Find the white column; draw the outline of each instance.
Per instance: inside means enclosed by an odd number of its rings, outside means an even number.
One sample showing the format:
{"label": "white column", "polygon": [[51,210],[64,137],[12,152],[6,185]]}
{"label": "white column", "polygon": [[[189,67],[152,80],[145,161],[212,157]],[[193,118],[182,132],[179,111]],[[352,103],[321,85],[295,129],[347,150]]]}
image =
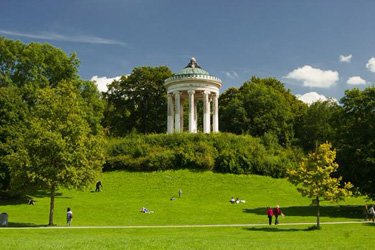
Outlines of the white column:
{"label": "white column", "polygon": [[180,92],[176,91],[175,93],[174,91],[175,101],[175,125],[175,133],[179,133],[180,131],[180,100]]}
{"label": "white column", "polygon": [[197,126],[198,128],[198,114],[197,109],[198,103],[198,99],[197,99],[194,104],[194,132],[197,133],[198,131]]}
{"label": "white column", "polygon": [[194,126],[195,122],[195,106],[194,95],[195,91],[194,90],[190,90],[188,91],[189,97],[189,132],[192,133],[196,133]]}
{"label": "white column", "polygon": [[210,121],[210,103],[209,96],[210,92],[208,91],[204,91],[203,94],[203,132],[206,133],[210,133],[210,126],[211,128]]}
{"label": "white column", "polygon": [[169,134],[174,133],[174,107],[173,96],[170,94],[168,94],[168,108],[167,115],[168,113],[167,124],[167,133]]}
{"label": "white column", "polygon": [[182,98],[180,101],[180,132],[183,132],[184,128],[184,101]]}
{"label": "white column", "polygon": [[219,132],[219,119],[218,112],[219,114],[218,105],[218,93],[215,93],[213,96],[213,132]]}

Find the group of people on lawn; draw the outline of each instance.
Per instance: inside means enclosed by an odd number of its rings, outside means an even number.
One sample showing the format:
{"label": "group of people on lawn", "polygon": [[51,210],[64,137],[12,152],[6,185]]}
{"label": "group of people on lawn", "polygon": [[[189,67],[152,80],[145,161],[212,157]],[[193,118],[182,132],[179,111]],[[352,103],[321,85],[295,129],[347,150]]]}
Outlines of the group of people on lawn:
{"label": "group of people on lawn", "polygon": [[[268,221],[269,225],[272,225],[273,215],[275,218],[274,224],[276,225],[279,224],[278,216],[284,216],[283,212],[281,210],[279,205],[278,205],[274,208],[268,207],[266,211],[268,217]],[[375,221],[375,207],[374,205],[369,208],[365,204],[364,211],[365,220]],[[67,211],[67,225],[70,226],[72,220],[73,214],[70,208],[68,208]],[[241,200],[237,197],[235,200],[233,196],[230,200],[230,203],[235,204],[241,203],[245,203],[246,201],[245,200]],[[102,188],[103,187],[101,181],[96,182],[96,192],[100,192],[100,188]],[[139,210],[143,213],[152,213],[154,212],[144,207],[143,207]],[[182,196],[182,191],[183,190],[179,189],[178,194],[181,199]],[[34,205],[34,201],[30,199],[29,204],[30,205]]]}
{"label": "group of people on lawn", "polygon": [[271,207],[268,207],[267,209],[267,213],[269,225],[272,225],[272,219],[274,215],[275,217],[275,225],[279,224],[278,218],[280,215],[283,216],[284,216],[284,215],[281,210],[278,204],[273,210]]}
{"label": "group of people on lawn", "polygon": [[244,200],[239,199],[238,196],[235,200],[233,196],[230,200],[230,203],[235,204],[242,203],[246,203],[246,201]]}

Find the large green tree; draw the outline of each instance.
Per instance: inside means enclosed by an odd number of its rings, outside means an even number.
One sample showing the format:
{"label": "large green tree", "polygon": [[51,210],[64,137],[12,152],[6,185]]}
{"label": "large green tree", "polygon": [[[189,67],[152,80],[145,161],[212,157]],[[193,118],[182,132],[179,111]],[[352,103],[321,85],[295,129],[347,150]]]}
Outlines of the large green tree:
{"label": "large green tree", "polygon": [[273,78],[263,78],[252,77],[249,81],[245,82],[238,90],[233,88],[227,90],[220,98],[220,124],[222,131],[237,133],[248,133],[254,136],[262,136],[266,133],[272,133],[278,137],[280,144],[285,145],[289,145],[294,138],[295,128],[306,110],[306,106],[287,90],[281,82]]}
{"label": "large green tree", "polygon": [[[76,81],[78,78],[77,72],[78,60],[74,54],[67,56],[63,51],[48,44],[32,43],[28,44],[0,37],[0,189],[8,189],[9,185],[9,170],[7,165],[2,159],[7,153],[8,148],[5,143],[12,140],[16,136],[14,126],[22,124],[27,118],[30,109],[32,109],[36,99],[35,95],[37,88],[54,87],[62,80],[74,80],[77,88],[82,88],[82,94],[89,98],[95,99],[97,95],[90,91],[93,87],[88,87],[87,84],[81,81]],[[102,104],[95,102],[88,108],[96,114],[91,117],[101,117]]]}
{"label": "large green tree", "polygon": [[9,145],[6,145],[6,141],[10,141],[17,138],[17,130],[14,130],[15,126],[19,127],[24,126],[24,122],[27,117],[27,105],[23,101],[20,94],[20,90],[16,87],[12,86],[13,87],[0,87],[0,189],[5,190],[9,188],[10,180],[10,175],[8,167],[6,163],[2,161],[2,157],[6,155],[8,150]]}
{"label": "large green tree", "polygon": [[375,200],[375,112],[375,87],[373,86],[362,90],[357,89],[347,90],[344,97],[341,99],[342,105],[342,111],[338,119],[339,123],[335,146],[337,147],[339,163],[343,165],[341,172],[345,179],[351,181],[363,193]]}
{"label": "large green tree", "polygon": [[2,189],[13,189],[27,193],[36,189],[41,189],[49,192],[51,199],[49,225],[53,225],[54,199],[57,189],[62,186],[70,188],[83,188],[94,180],[101,167],[103,161],[102,140],[102,128],[100,123],[103,113],[104,103],[100,98],[100,94],[93,82],[80,80],[77,73],[78,60],[74,54],[67,56],[63,51],[48,44],[42,44],[34,43],[26,44],[0,37],[0,185]]}
{"label": "large green tree", "polygon": [[167,103],[166,90],[164,86],[164,80],[173,75],[168,67],[164,66],[158,67],[135,67],[130,75],[121,77],[120,81],[115,81],[108,86],[108,90],[104,95],[107,104],[103,126],[109,129],[112,136],[122,136],[130,132],[135,131],[142,133],[160,133],[166,131],[167,109]]}
{"label": "large green tree", "polygon": [[240,90],[232,87],[227,90],[220,95],[219,100],[219,117],[220,121],[219,123],[220,127],[220,131],[227,132],[231,132],[237,134],[247,133],[246,126],[249,122],[245,108],[243,106],[243,102],[242,102]]}
{"label": "large green tree", "polygon": [[300,139],[300,143],[304,148],[305,150],[310,151],[315,149],[321,144],[327,141],[332,141],[335,139],[335,135],[338,121],[337,116],[341,110],[340,106],[336,103],[332,101],[319,101],[315,102],[308,107],[307,112],[303,116],[300,125],[296,129],[296,136]]}
{"label": "large green tree", "polygon": [[27,89],[31,91],[36,88],[47,86],[56,86],[61,80],[72,79],[78,79],[77,70],[79,62],[75,54],[68,56],[61,50],[48,44],[33,43],[27,44],[22,43],[19,41],[10,40],[0,36],[0,86],[7,86],[12,84],[19,87],[23,86]]}
{"label": "large green tree", "polygon": [[301,162],[297,168],[292,168],[287,171],[289,181],[297,186],[297,190],[304,196],[311,198],[317,207],[317,227],[320,228],[320,201],[324,200],[331,201],[339,201],[352,194],[350,190],[352,186],[350,182],[341,184],[342,177],[335,178],[331,175],[336,174],[339,166],[335,161],[336,155],[336,151],[331,148],[331,144],[325,143],[319,146],[316,151],[311,153]]}
{"label": "large green tree", "polygon": [[4,158],[10,169],[11,185],[15,188],[23,188],[30,185],[49,192],[50,196],[50,202],[49,225],[53,225],[54,207],[56,191],[61,187],[81,189],[95,181],[102,167],[104,158],[102,132],[92,125],[87,118],[87,111],[90,106],[77,88],[70,82],[62,81],[54,88],[48,87],[36,90],[34,104],[25,126],[13,126],[17,132],[17,138],[7,142],[11,149]]}

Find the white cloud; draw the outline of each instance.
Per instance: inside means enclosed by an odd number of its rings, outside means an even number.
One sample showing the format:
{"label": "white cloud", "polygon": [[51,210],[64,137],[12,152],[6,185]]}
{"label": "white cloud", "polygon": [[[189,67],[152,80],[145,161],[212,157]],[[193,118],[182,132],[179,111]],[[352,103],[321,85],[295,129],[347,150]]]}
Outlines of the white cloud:
{"label": "white cloud", "polygon": [[372,57],[372,59],[371,57],[366,65],[366,68],[372,72],[375,72],[375,57]]}
{"label": "white cloud", "polygon": [[326,96],[319,94],[316,92],[310,92],[302,95],[296,95],[297,99],[300,100],[305,103],[309,105],[310,105],[315,102],[320,101],[325,101],[330,100],[335,102],[338,103],[337,99],[333,98],[327,98]]}
{"label": "white cloud", "polygon": [[89,80],[95,82],[99,90],[99,91],[104,92],[108,91],[107,90],[107,85],[111,83],[115,80],[119,80],[121,77],[119,76],[111,78],[103,77],[99,77],[95,75]]}
{"label": "white cloud", "polygon": [[33,39],[37,39],[55,41],[77,42],[80,43],[101,44],[116,45],[126,46],[126,43],[119,41],[94,36],[80,35],[61,35],[61,34],[45,32],[41,33],[25,33],[21,32],[4,30],[0,30],[0,34],[10,35],[11,36],[24,37]]}
{"label": "white cloud", "polygon": [[326,70],[326,71],[316,68],[314,68],[308,65],[296,69],[286,75],[285,78],[294,80],[303,83],[303,86],[310,87],[328,88],[334,85],[339,79],[339,75],[337,71]]}
{"label": "white cloud", "polygon": [[237,72],[233,71],[229,72],[224,72],[227,77],[232,79],[236,79],[240,77],[239,76]]}
{"label": "white cloud", "polygon": [[347,81],[347,84],[353,85],[357,85],[366,84],[366,81],[359,76],[354,76],[350,77]]}
{"label": "white cloud", "polygon": [[340,55],[340,56],[339,59],[340,57],[340,62],[350,63],[352,58],[352,55],[351,54],[346,56],[344,55]]}

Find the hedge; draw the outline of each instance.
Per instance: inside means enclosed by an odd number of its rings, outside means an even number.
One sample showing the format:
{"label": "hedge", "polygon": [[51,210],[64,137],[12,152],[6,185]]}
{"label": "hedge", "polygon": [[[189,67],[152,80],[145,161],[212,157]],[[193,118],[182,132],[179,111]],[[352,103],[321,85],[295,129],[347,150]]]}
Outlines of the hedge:
{"label": "hedge", "polygon": [[296,166],[301,156],[300,152],[293,149],[284,148],[277,144],[270,144],[268,139],[266,144],[262,138],[255,138],[248,135],[236,135],[227,133],[209,134],[192,134],[182,133],[180,134],[159,134],[141,135],[133,134],[123,138],[110,138],[107,145],[107,159],[104,167],[104,171],[123,169],[133,171],[152,171],[172,169],[181,169],[208,170],[225,173],[266,175],[274,177],[284,177],[287,168]]}

